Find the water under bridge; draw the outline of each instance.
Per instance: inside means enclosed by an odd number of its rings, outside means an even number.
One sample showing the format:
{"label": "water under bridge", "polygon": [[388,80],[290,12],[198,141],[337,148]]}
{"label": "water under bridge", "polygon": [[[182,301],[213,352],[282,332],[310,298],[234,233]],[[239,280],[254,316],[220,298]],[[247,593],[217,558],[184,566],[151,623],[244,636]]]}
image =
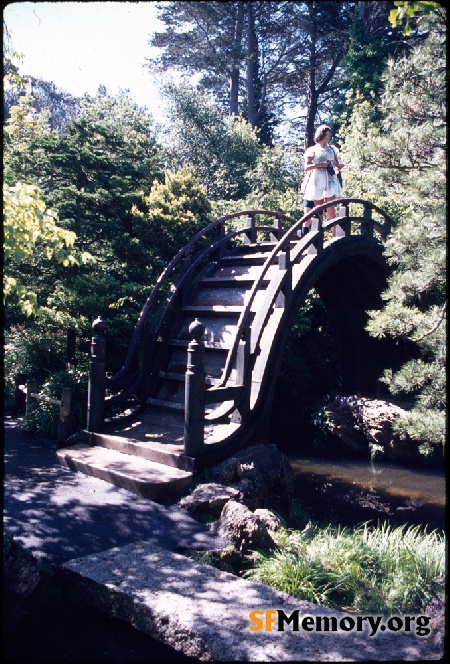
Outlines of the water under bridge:
{"label": "water under bridge", "polygon": [[[77,442],[57,451],[58,460],[66,466],[101,478],[151,499],[182,488],[190,482],[196,469],[231,455],[236,448],[266,439],[276,380],[283,353],[283,347],[296,315],[311,290],[315,289],[323,302],[332,327],[338,362],[341,393],[374,393],[379,376],[392,355],[392,344],[371,338],[365,330],[368,309],[379,309],[389,269],[383,254],[384,243],[391,228],[391,218],[377,206],[363,199],[343,198],[335,202],[337,217],[324,221],[325,204],[297,220],[275,211],[255,210],[237,212],[219,218],[194,236],[176,255],[158,279],[139,316],[123,366],[117,374],[106,376],[105,328],[100,318],[93,324],[87,429],[82,431]],[[305,235],[300,231],[310,219],[312,228]],[[120,413],[112,417],[104,417],[112,406]]]}

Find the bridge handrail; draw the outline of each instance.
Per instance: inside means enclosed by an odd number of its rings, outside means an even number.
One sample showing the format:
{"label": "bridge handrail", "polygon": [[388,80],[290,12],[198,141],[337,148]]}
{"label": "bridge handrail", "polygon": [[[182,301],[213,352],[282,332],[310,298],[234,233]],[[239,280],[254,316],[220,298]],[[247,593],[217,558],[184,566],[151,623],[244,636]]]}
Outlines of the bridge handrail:
{"label": "bridge handrail", "polygon": [[[367,200],[356,198],[340,198],[316,207],[300,219],[284,234],[265,261],[262,271],[252,287],[244,309],[240,315],[233,344],[228,354],[222,376],[218,383],[210,389],[213,391],[225,385],[230,376],[233,364],[235,360],[239,343],[242,339],[244,330],[251,311],[252,304],[269,268],[274,262],[276,256],[282,252],[306,221],[318,216],[323,230],[329,229],[336,225],[353,221],[358,221],[362,223],[367,223],[367,219],[349,215],[332,219],[324,226],[321,217],[321,212],[332,206],[346,206],[348,211],[348,203],[362,204],[364,208],[374,209],[384,217],[386,223],[382,224],[372,220],[372,222],[384,241],[391,228],[392,220],[389,215],[376,205]],[[303,251],[297,256],[297,263],[305,249],[316,239],[312,237],[305,240]],[[253,344],[255,349],[260,338]]]}
{"label": "bridge handrail", "polygon": [[[270,216],[280,221],[285,220],[292,224],[297,221],[279,211],[254,209],[240,211],[221,216],[201,230],[185,245],[175,255],[159,276],[145,304],[141,311],[133,333],[123,366],[118,372],[106,378],[108,387],[114,386],[129,370],[134,356],[139,338],[142,333],[143,327],[154,304],[158,304],[156,299],[162,287],[168,280],[183,259],[189,255],[195,244],[219,228],[224,228],[226,221],[246,215],[247,219],[251,219],[253,224],[256,216],[261,215]],[[273,226],[258,226],[252,225],[226,234],[207,248],[208,252],[213,252],[222,244],[240,234],[245,234],[252,230],[256,232],[266,230],[278,230]],[[182,283],[187,277],[187,273],[184,273],[176,290],[178,291]]]}

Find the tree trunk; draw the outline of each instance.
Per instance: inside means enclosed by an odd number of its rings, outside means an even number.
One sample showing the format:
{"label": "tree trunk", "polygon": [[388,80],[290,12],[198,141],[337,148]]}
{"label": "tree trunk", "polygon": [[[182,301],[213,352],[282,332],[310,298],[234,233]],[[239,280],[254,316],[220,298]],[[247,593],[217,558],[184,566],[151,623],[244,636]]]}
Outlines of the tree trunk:
{"label": "tree trunk", "polygon": [[257,55],[255,29],[254,25],[253,6],[252,2],[247,2],[247,75],[246,79],[247,95],[247,111],[249,124],[254,128],[257,123],[257,110],[255,106],[255,92],[254,88],[255,72],[255,66]]}
{"label": "tree trunk", "polygon": [[233,63],[230,80],[230,116],[234,115],[238,115],[239,110],[238,101],[240,70],[242,47],[242,39],[244,23],[244,14],[245,4],[241,1],[238,5],[235,25],[233,45]]}
{"label": "tree trunk", "polygon": [[316,88],[316,27],[314,17],[311,17],[311,31],[309,45],[310,54],[309,55],[309,63],[307,79],[307,111],[304,144],[305,151],[310,146],[314,144],[315,122],[317,111],[317,102],[318,98]]}

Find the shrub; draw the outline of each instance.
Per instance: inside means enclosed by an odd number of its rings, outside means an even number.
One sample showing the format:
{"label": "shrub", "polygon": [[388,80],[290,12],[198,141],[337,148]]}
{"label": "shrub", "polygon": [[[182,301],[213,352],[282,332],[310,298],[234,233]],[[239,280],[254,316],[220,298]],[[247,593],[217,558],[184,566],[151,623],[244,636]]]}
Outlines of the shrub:
{"label": "shrub", "polygon": [[[53,373],[42,386],[38,386],[39,393],[55,399],[60,399],[63,387],[72,389],[72,405],[69,435],[78,431],[85,425],[87,414],[88,368],[83,366]],[[24,427],[29,431],[38,432],[51,438],[56,438],[59,418],[59,406],[44,402],[34,400],[25,418]]]}

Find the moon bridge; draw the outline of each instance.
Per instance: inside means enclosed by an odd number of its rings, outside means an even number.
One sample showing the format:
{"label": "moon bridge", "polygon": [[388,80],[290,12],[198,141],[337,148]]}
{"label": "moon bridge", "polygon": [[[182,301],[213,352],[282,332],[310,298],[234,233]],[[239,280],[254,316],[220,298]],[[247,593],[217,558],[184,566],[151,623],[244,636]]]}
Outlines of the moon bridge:
{"label": "moon bridge", "polygon": [[[274,382],[282,357],[283,344],[296,313],[313,287],[323,300],[336,334],[343,389],[362,388],[374,381],[379,367],[373,358],[365,327],[367,309],[379,306],[379,299],[388,271],[382,248],[391,228],[391,217],[373,203],[359,198],[342,198],[333,202],[338,213],[334,219],[323,219],[328,205],[318,206],[298,221],[276,211],[247,210],[226,215],[209,224],[179,251],[159,277],[139,316],[122,369],[112,376],[95,379],[98,363],[91,375],[88,424],[83,434],[87,450],[82,462],[83,450],[71,455],[70,448],[57,452],[61,463],[89,472],[94,447],[130,457],[138,456],[150,463],[161,463],[190,474],[195,468],[231,454],[233,450],[263,436],[270,414]],[[122,411],[122,416],[107,419],[102,413],[111,406]],[[151,495],[152,489],[142,483],[134,492]],[[302,227],[311,219],[310,231],[302,236]],[[105,343],[100,328],[96,343]],[[104,399],[105,387],[112,395]]]}

